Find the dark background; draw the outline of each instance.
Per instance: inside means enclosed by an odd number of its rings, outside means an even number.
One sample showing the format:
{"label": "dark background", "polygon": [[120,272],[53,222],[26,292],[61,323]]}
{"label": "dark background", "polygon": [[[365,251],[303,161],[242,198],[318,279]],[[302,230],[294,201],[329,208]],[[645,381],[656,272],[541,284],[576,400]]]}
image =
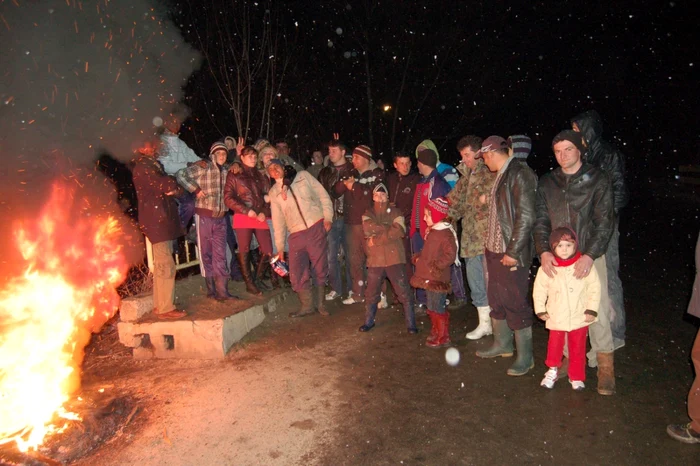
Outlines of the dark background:
{"label": "dark background", "polygon": [[[432,138],[441,150],[441,160],[457,164],[456,141],[465,134],[527,134],[535,141],[530,163],[540,175],[554,165],[549,141],[576,114],[594,107],[604,119],[605,136],[627,155],[628,181],[634,190],[647,190],[658,180],[673,180],[679,165],[697,162],[697,54],[691,2],[643,1],[589,2],[554,1],[505,6],[501,2],[457,1],[417,2],[389,1],[348,1],[310,2],[293,0],[282,2],[246,2],[251,26],[251,44],[262,37],[263,22],[268,21],[285,36],[286,48],[273,59],[289,58],[284,82],[274,104],[270,139],[287,138],[295,156],[303,158],[337,132],[350,145],[369,143],[366,56],[371,80],[374,152],[389,162],[392,153],[391,130],[397,112],[394,150],[413,152],[420,139]],[[186,92],[192,114],[181,137],[203,155],[212,141],[227,134],[236,136],[237,128],[212,78],[211,70],[224,66],[211,54],[190,80]],[[236,44],[216,33],[224,25],[239,22],[244,2],[211,0],[172,0],[171,17],[194,48],[224,48]],[[250,143],[260,135],[252,124],[247,138]],[[393,105],[390,112],[381,111],[384,104]],[[345,52],[357,52],[355,57],[345,58]]]}

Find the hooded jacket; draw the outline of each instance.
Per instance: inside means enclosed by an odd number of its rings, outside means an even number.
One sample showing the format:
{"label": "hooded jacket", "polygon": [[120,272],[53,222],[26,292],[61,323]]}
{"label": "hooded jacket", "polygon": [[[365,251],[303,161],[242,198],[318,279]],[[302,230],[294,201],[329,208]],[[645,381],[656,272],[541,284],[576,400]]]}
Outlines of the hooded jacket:
{"label": "hooded jacket", "polygon": [[406,234],[403,212],[398,208],[390,207],[388,203],[375,203],[363,214],[363,229],[365,240],[367,267],[386,267],[406,263],[406,255],[403,243],[403,238]]}
{"label": "hooded jacket", "polygon": [[629,193],[625,181],[625,166],[624,155],[615,147],[602,139],[603,126],[601,117],[594,109],[575,116],[570,123],[576,123],[586,142],[588,149],[582,156],[582,160],[594,166],[599,167],[609,174],[612,182],[615,212],[619,212],[629,202]]}
{"label": "hooded jacket", "polygon": [[432,140],[426,139],[421,142],[416,148],[415,153],[417,159],[419,150],[426,149],[424,148],[431,149],[437,155],[438,161],[436,169],[448,183],[451,189],[454,187],[459,179],[459,173],[455,168],[448,164],[440,162],[440,157],[437,148]]}
{"label": "hooded jacket", "polygon": [[435,168],[427,177],[422,177],[416,186],[415,192],[413,198],[413,206],[409,230],[409,237],[412,237],[414,233],[419,232],[422,238],[426,236],[428,230],[428,226],[424,219],[424,210],[428,205],[429,201],[438,197],[446,197],[450,191],[450,186]]}
{"label": "hooded jacket", "polygon": [[547,312],[550,318],[546,322],[546,328],[550,330],[567,331],[567,332],[591,325],[585,319],[586,311],[591,311],[597,316],[601,299],[601,283],[595,267],[591,269],[589,274],[581,280],[574,277],[575,264],[563,267],[557,267],[557,274],[550,278],[540,267],[536,276],[533,289],[533,301],[535,314],[540,315]]}
{"label": "hooded jacket", "polygon": [[599,168],[585,162],[574,175],[565,175],[560,167],[542,176],[537,190],[536,217],[533,235],[538,256],[545,252],[551,252],[549,237],[553,229],[561,227],[568,227],[573,229],[578,238],[581,253],[589,256],[594,260],[605,254],[614,226],[613,195],[609,175]]}

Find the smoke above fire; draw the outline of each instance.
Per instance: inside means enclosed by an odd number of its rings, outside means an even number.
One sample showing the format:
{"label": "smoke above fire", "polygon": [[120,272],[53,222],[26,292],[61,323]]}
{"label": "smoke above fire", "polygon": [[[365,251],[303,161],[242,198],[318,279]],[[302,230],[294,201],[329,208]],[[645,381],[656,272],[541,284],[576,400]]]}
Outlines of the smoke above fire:
{"label": "smoke above fire", "polygon": [[[165,119],[178,108],[187,79],[199,64],[200,57],[183,39],[174,25],[168,20],[166,8],[161,4],[144,0],[117,1],[111,0],[90,1],[62,0],[37,1],[13,0],[0,3],[0,61],[3,65],[0,74],[0,216],[14,218],[38,211],[49,196],[50,184],[57,178],[72,180],[88,191],[77,194],[96,197],[94,205],[106,209],[117,206],[112,198],[104,199],[104,189],[98,188],[99,193],[92,193],[89,188],[109,181],[84,183],[85,177],[91,178],[97,154],[105,152],[124,162],[130,160],[136,147],[154,134],[154,118]],[[0,248],[9,242],[9,235],[0,235]],[[0,260],[3,269],[14,264],[5,257]]]}

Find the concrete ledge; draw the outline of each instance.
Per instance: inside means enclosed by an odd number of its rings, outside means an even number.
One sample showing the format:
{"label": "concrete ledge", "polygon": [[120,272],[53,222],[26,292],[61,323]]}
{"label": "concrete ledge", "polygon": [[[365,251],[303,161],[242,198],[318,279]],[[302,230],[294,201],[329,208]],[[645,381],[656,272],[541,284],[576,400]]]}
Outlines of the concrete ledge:
{"label": "concrete ledge", "polygon": [[120,320],[126,322],[133,322],[140,319],[152,311],[154,306],[153,303],[153,296],[151,292],[147,294],[143,294],[127,298],[121,301],[119,310],[120,314]]}
{"label": "concrete ledge", "polygon": [[[149,314],[144,316],[140,320],[124,321],[124,315],[118,325],[119,340],[123,345],[133,348],[133,354],[135,359],[222,359],[234,344],[263,322],[266,312],[276,312],[281,303],[294,294],[291,290],[283,290],[272,296],[266,301],[256,304],[252,301],[236,301],[231,304],[223,304],[208,300],[200,301],[187,317],[181,320],[169,321],[160,320],[155,316]],[[133,316],[130,310],[126,317]],[[141,299],[141,307],[146,300]]]}

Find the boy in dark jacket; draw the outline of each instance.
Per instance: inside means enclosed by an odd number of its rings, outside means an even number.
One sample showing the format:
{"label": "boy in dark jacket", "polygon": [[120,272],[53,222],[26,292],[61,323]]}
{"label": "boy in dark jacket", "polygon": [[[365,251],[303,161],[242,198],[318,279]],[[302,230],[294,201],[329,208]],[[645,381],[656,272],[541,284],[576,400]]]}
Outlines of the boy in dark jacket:
{"label": "boy in dark jacket", "polygon": [[437,197],[429,200],[428,207],[424,209],[424,219],[428,227],[425,236],[425,241],[422,251],[413,257],[413,262],[417,268],[409,284],[415,288],[425,289],[427,293],[427,312],[431,320],[431,334],[426,341],[426,346],[435,348],[446,346],[451,343],[449,333],[449,313],[445,308],[447,294],[451,291],[451,265],[458,263],[458,242],[456,233],[447,218],[449,203],[444,197]]}
{"label": "boy in dark jacket", "polygon": [[359,328],[359,332],[367,332],[375,326],[375,317],[380,299],[381,286],[385,278],[389,278],[397,298],[403,305],[406,325],[409,333],[414,334],[418,332],[416,328],[412,294],[409,285],[405,269],[406,257],[402,239],[406,234],[405,219],[400,209],[389,206],[387,189],[384,184],[380,183],[373,190],[373,206],[365,212],[362,218],[362,224],[367,255],[367,267],[366,312],[365,323]]}

